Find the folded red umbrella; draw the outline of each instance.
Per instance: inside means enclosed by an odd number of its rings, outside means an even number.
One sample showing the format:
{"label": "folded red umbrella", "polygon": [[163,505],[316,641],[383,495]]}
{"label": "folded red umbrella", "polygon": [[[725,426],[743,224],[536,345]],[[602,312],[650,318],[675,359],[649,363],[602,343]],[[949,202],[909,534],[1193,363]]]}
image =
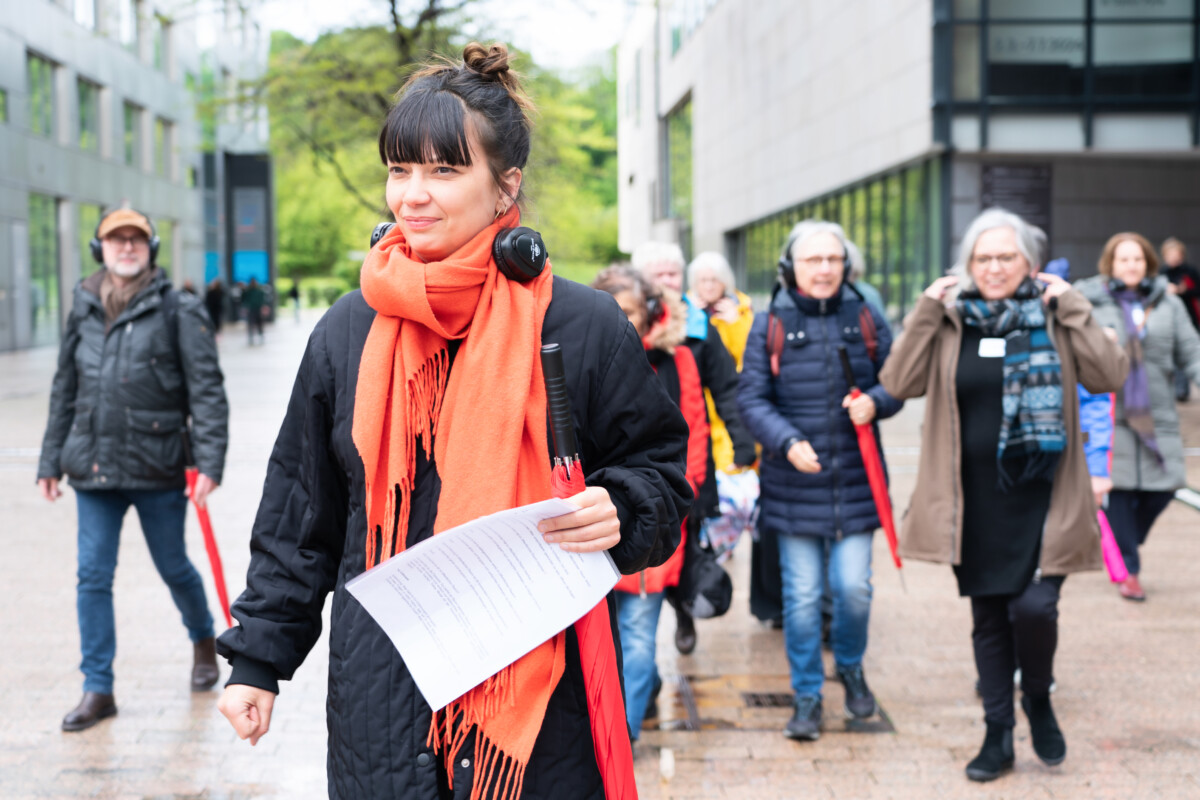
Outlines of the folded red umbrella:
{"label": "folded red umbrella", "polygon": [[[212,571],[220,606],[229,628],[233,626],[223,567],[207,507],[196,503],[194,497],[195,486],[199,473],[196,467],[190,466],[185,469],[185,475],[189,496],[196,511],[198,520],[204,539],[205,547]],[[186,434],[184,434],[186,460],[190,463],[191,459]]]}
{"label": "folded red umbrella", "polygon": [[[597,765],[602,775],[606,800],[637,800],[632,754],[607,597],[575,623]],[[541,357],[546,388],[552,452],[551,490],[555,497],[568,498],[586,490],[567,394],[561,349],[557,343],[542,346]]]}
{"label": "folded red umbrella", "polygon": [[[894,521],[894,517],[881,456],[872,423],[862,424],[853,423],[862,459],[880,522],[884,530],[892,557],[897,570],[902,570],[902,562],[898,552],[898,539]],[[847,351],[844,346],[838,346],[839,356],[852,400],[863,394],[856,384]],[[900,576],[903,587],[903,572]]]}

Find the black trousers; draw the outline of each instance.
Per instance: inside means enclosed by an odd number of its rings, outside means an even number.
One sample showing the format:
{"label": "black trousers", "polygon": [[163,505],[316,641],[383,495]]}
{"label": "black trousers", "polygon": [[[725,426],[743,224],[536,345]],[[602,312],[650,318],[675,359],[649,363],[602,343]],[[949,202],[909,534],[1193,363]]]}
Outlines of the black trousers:
{"label": "black trousers", "polygon": [[1022,672],[1022,691],[1029,696],[1047,697],[1053,678],[1053,661],[1057,643],[1058,602],[1064,577],[1050,577],[1029,585],[1020,594],[971,597],[974,627],[972,637],[983,705],[985,722],[1011,727],[1015,725],[1013,675],[1018,666]]}
{"label": "black trousers", "polygon": [[1126,568],[1130,574],[1137,575],[1140,571],[1140,559],[1138,548],[1145,543],[1151,528],[1158,517],[1169,505],[1174,496],[1173,491],[1114,490],[1109,493],[1107,515],[1116,541],[1121,551]]}

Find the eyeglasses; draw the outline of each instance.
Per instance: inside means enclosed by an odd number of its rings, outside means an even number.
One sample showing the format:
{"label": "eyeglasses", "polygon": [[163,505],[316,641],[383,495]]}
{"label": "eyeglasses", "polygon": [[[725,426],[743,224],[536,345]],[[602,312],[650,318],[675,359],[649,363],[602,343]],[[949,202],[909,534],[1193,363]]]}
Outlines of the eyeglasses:
{"label": "eyeglasses", "polygon": [[129,246],[137,247],[148,244],[148,239],[143,235],[124,236],[111,234],[104,237],[104,241],[109,243],[115,246],[119,249]]}
{"label": "eyeglasses", "polygon": [[986,267],[993,261],[1006,268],[1015,264],[1019,258],[1021,254],[1014,252],[995,255],[981,255],[973,256],[971,260],[974,266],[982,268]]}
{"label": "eyeglasses", "polygon": [[843,266],[845,260],[843,256],[839,255],[832,255],[828,256],[812,256],[802,259],[803,263],[812,268],[819,268],[824,262],[828,262],[831,267],[836,268]]}

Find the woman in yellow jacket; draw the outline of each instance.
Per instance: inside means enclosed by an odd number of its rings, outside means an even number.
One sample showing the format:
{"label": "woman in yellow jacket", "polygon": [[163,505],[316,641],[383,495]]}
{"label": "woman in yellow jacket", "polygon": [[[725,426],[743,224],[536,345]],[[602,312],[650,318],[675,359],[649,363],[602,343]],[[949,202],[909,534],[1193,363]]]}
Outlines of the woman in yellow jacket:
{"label": "woman in yellow jacket", "polygon": [[[697,255],[687,268],[687,281],[689,288],[687,299],[690,304],[705,311],[740,372],[746,343],[754,316],[750,298],[736,289],[733,272],[726,258],[715,251],[706,251]],[[710,393],[706,389],[705,393],[708,406],[714,459],[717,469],[728,472],[734,469],[734,451],[732,441],[722,421],[716,413]]]}

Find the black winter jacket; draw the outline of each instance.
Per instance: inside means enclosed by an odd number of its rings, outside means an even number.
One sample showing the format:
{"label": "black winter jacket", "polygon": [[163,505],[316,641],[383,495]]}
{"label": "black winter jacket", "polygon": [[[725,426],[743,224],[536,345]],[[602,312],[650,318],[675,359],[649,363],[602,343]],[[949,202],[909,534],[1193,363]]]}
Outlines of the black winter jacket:
{"label": "black winter jacket", "polygon": [[[356,291],[336,303],[313,331],[271,460],[253,533],[246,589],[232,609],[240,625],[222,634],[217,647],[234,665],[231,681],[278,691],[277,679],[289,679],[318,639],[325,596],[333,591],[327,712],[329,795],[336,800],[391,798],[438,799],[441,762],[425,743],[432,715],[398,652],[375,622],[345,590],[346,582],[364,571],[366,526],[363,464],[351,437],[358,364],[375,313]],[[687,425],[653,374],[637,335],[611,296],[556,277],[543,328],[543,341],[562,345],[573,414],[588,484],[605,486],[617,507],[623,540],[609,552],[625,575],[664,562],[675,549],[691,496],[684,474]],[[523,798],[604,798],[596,766],[576,637],[569,627],[566,673],[553,694],[526,774]],[[431,536],[442,481],[419,447],[406,546]],[[474,764],[455,761],[453,797],[469,796]]]}
{"label": "black winter jacket", "polygon": [[[778,378],[772,375],[766,341],[769,314],[757,314],[747,341],[738,393],[742,418],[763,446],[759,530],[767,533],[838,538],[845,534],[871,532],[880,525],[852,422],[840,403],[849,390],[841,367],[837,347],[846,346],[857,385],[876,402],[876,421],[897,414],[903,403],[889,395],[878,382],[877,374],[891,349],[892,339],[886,320],[855,291],[844,285],[837,296],[823,302],[777,290],[770,309],[781,321],[785,335]],[[821,471],[811,475],[796,470],[786,458],[785,445],[793,438],[810,442],[821,463]],[[858,317],[866,306],[877,327],[877,350],[874,361],[870,360]]]}
{"label": "black winter jacket", "polygon": [[[68,476],[75,489],[93,490],[112,489],[155,490],[182,488],[185,484],[182,432],[189,409],[192,419],[191,440],[195,464],[201,473],[221,482],[227,443],[228,408],[211,322],[201,301],[189,294],[174,291],[167,276],[159,270],[150,285],[133,297],[121,315],[108,328],[99,295],[104,269],[77,283],[51,390],[50,410],[38,468],[38,479]],[[169,292],[174,295],[177,335],[170,333],[163,303]]]}

